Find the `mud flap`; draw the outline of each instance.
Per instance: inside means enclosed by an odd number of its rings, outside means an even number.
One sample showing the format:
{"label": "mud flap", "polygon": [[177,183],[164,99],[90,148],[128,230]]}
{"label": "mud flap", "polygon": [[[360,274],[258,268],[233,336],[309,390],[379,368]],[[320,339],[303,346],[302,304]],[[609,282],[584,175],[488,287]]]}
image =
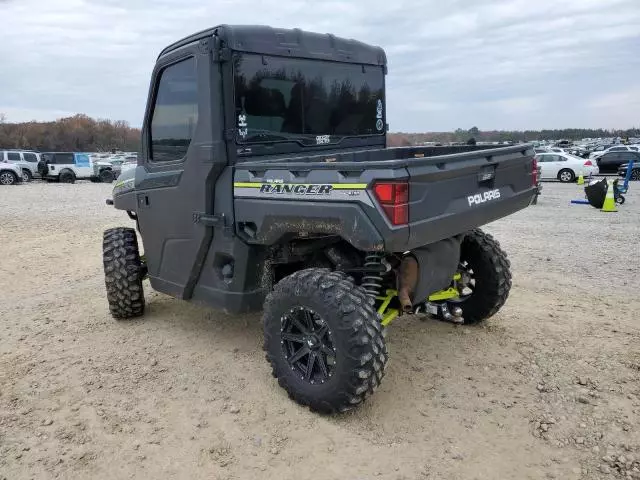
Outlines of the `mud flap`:
{"label": "mud flap", "polygon": [[419,267],[418,282],[412,297],[412,302],[415,304],[423,302],[431,293],[448,288],[451,284],[452,279],[458,268],[460,258],[461,242],[465,235],[457,235],[457,236],[446,239],[427,246],[412,250],[411,253],[416,259]]}

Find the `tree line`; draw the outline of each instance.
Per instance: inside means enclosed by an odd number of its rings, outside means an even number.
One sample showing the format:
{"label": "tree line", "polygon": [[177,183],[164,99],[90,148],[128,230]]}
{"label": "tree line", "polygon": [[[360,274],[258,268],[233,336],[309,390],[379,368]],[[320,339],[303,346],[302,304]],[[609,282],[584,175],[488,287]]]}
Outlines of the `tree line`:
{"label": "tree line", "polygon": [[[126,121],[119,120],[93,119],[86,115],[80,114],[50,122],[39,122],[9,123],[4,115],[0,112],[0,149],[29,149],[43,151],[64,151],[91,152],[119,150],[124,151],[138,151],[140,146],[140,129],[131,127]],[[467,130],[459,129],[452,132],[398,133],[389,133],[389,146],[406,146],[432,142],[443,143],[460,142],[465,143],[472,138],[477,142],[550,140],[617,137],[627,138],[632,137],[640,137],[640,129],[634,128],[623,130],[591,129],[570,129],[510,131],[482,131],[475,127]]]}
{"label": "tree line", "polygon": [[114,150],[129,151],[138,151],[140,144],[140,130],[132,127],[124,120],[113,121],[104,119],[93,119],[85,115],[80,114],[50,122],[39,122],[9,123],[4,115],[0,114],[0,149],[26,149],[42,151],[106,152]]}
{"label": "tree line", "polygon": [[389,143],[393,146],[406,146],[420,144],[427,142],[445,143],[458,142],[465,143],[472,138],[478,142],[503,142],[507,141],[516,142],[525,142],[541,140],[580,140],[584,138],[602,138],[619,137],[623,138],[640,137],[640,128],[633,128],[622,130],[592,129],[580,129],[576,128],[512,131],[481,131],[476,126],[466,130],[459,128],[452,132],[406,133],[399,132],[390,134]]}

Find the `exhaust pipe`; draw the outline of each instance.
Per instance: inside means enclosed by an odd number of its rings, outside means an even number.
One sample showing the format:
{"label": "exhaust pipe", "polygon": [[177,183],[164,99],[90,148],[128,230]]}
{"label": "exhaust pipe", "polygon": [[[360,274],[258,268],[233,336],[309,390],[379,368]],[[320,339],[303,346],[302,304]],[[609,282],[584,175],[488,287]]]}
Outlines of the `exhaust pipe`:
{"label": "exhaust pipe", "polygon": [[413,313],[413,307],[411,298],[416,288],[418,280],[419,269],[417,260],[412,255],[408,255],[403,258],[399,268],[398,283],[398,298],[402,309],[402,313],[409,314]]}

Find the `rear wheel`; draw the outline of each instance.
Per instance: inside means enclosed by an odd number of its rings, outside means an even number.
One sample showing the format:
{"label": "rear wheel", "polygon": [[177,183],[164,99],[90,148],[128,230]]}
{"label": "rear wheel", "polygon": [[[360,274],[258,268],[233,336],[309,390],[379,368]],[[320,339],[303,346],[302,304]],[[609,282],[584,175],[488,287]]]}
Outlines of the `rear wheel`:
{"label": "rear wheel", "polygon": [[372,394],[382,380],[387,359],[387,351],[380,322],[371,302],[365,291],[344,274],[326,269],[312,268],[299,271],[281,280],[267,298],[265,303],[263,321],[266,355],[280,386],[286,390],[291,398],[301,404],[323,413],[344,412],[362,403],[368,395]]}
{"label": "rear wheel", "polygon": [[640,169],[634,169],[631,174],[630,179],[635,181],[639,181],[640,179]]}
{"label": "rear wheel", "polygon": [[568,169],[562,169],[558,174],[558,180],[559,180],[564,183],[569,183],[574,181],[576,177],[575,178],[575,174],[572,170]]}
{"label": "rear wheel", "polygon": [[138,247],[135,229],[119,227],[106,230],[103,235],[103,262],[108,303],[112,316],[117,319],[126,319],[141,316],[144,312],[145,302],[142,282],[146,272],[145,266],[141,260]]}
{"label": "rear wheel", "polygon": [[4,171],[0,172],[0,184],[5,185],[12,185],[17,183],[18,179],[17,175],[13,172],[9,171]]}
{"label": "rear wheel", "polygon": [[465,236],[461,246],[461,259],[459,271],[462,277],[457,287],[460,292],[460,298],[446,302],[450,310],[456,307],[462,307],[464,324],[474,324],[482,322],[497,313],[507,300],[512,282],[510,267],[510,263],[505,252],[501,249],[500,244],[490,235],[479,229],[475,229]]}
{"label": "rear wheel", "polygon": [[69,170],[65,170],[60,173],[59,177],[59,181],[62,183],[68,183],[72,184],[75,183],[76,178],[74,173]]}

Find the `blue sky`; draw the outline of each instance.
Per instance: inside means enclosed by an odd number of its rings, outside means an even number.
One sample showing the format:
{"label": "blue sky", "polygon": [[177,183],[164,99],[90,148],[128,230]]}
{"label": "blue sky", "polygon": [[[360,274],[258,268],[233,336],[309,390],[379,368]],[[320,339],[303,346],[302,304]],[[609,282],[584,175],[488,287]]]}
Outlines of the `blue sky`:
{"label": "blue sky", "polygon": [[389,72],[387,79],[387,117],[393,131],[441,131],[474,126],[484,129],[529,129],[579,127],[627,128],[640,125],[640,0],[446,0],[345,1],[263,0],[259,3],[247,0],[154,0],[0,0],[0,71],[0,109],[10,121],[47,120],[82,112],[95,117],[126,120],[135,126],[141,125],[151,70],[157,54],[166,45],[190,33],[222,23],[261,24],[331,33],[380,45],[388,52]]}

